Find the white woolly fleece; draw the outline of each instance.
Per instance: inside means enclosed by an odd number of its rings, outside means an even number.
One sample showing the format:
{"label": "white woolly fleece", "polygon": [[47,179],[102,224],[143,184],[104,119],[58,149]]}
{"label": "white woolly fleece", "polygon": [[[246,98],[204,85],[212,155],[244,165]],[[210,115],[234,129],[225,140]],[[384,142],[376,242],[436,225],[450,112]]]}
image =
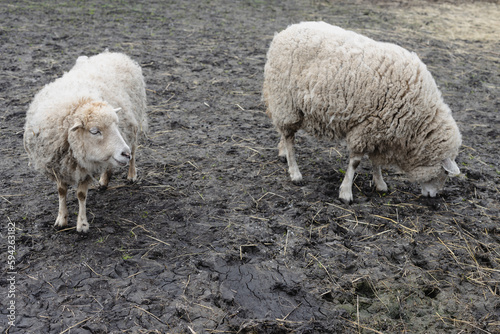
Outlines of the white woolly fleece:
{"label": "white woolly fleece", "polygon": [[79,157],[74,156],[78,149],[69,147],[68,138],[69,129],[73,126],[76,110],[84,101],[101,102],[109,106],[110,113],[115,108],[122,108],[118,113],[120,133],[128,145],[133,147],[136,143],[138,133],[147,131],[145,85],[140,66],[125,55],[118,53],[105,52],[92,57],[83,56],[78,58],[74,67],[62,77],[47,85],[36,95],[27,112],[24,137],[24,144],[31,162],[35,168],[43,172],[52,179],[58,178],[66,184],[73,184],[81,181],[86,177],[101,173],[106,166],[96,164],[93,169],[88,166],[83,167],[78,164]]}
{"label": "white woolly fleece", "polygon": [[417,55],[393,44],[377,42],[367,37],[321,22],[303,22],[289,27],[275,36],[268,51],[264,74],[263,98],[267,106],[267,112],[279,132],[286,137],[292,135],[300,128],[311,134],[332,139],[345,139],[351,155],[367,154],[375,165],[394,165],[405,171],[412,180],[422,182],[435,178],[442,171],[441,162],[447,158],[454,160],[461,144],[461,135],[448,107],[444,102],[433,78]]}

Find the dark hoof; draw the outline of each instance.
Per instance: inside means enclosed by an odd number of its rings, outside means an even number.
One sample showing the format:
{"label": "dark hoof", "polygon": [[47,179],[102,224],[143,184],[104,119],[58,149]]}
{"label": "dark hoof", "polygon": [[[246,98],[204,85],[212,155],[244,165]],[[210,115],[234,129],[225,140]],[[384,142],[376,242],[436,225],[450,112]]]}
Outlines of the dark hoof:
{"label": "dark hoof", "polygon": [[353,200],[349,200],[339,199],[342,204],[345,204],[350,205],[354,203],[354,202]]}
{"label": "dark hoof", "polygon": [[97,189],[98,192],[102,192],[106,191],[108,187],[107,185],[102,185],[100,183]]}
{"label": "dark hoof", "polygon": [[303,180],[299,180],[301,181],[292,181],[293,184],[297,186],[302,186],[306,185],[306,182]]}

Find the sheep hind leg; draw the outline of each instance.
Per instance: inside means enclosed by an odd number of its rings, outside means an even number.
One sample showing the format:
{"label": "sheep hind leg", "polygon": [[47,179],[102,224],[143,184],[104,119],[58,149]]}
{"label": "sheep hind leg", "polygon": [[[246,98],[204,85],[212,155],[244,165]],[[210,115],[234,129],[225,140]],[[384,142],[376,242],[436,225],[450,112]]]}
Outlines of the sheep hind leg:
{"label": "sheep hind leg", "polygon": [[383,178],[381,170],[381,166],[376,164],[373,164],[373,182],[377,191],[381,192],[385,192],[389,189]]}
{"label": "sheep hind leg", "polygon": [[87,232],[89,229],[89,225],[87,220],[86,211],[86,201],[89,181],[83,181],[79,183],[77,190],[77,196],[79,204],[79,210],[77,222],[77,232]]}
{"label": "sheep hind leg", "polygon": [[284,163],[287,159],[287,154],[286,143],[285,145],[286,140],[284,135],[282,135],[280,141],[278,145],[278,149],[279,151],[278,156]]}
{"label": "sheep hind leg", "polygon": [[61,182],[57,181],[59,200],[59,205],[58,216],[55,222],[54,226],[61,227],[67,226],[68,222],[68,213],[66,201],[67,191],[68,186],[65,184]]}
{"label": "sheep hind leg", "polygon": [[354,178],[355,171],[359,164],[363,156],[362,154],[351,154],[349,164],[342,183],[340,187],[339,198],[347,204],[353,201],[352,189],[352,185]]}
{"label": "sheep hind leg", "polygon": [[129,168],[127,178],[130,182],[135,182],[137,178],[137,173],[135,164],[136,146],[134,143],[131,148],[131,158],[129,164]]}
{"label": "sheep hind leg", "polygon": [[292,182],[300,185],[302,182],[302,176],[296,161],[295,154],[294,143],[295,139],[295,135],[294,134],[282,137],[283,145],[282,144],[283,149],[286,153],[287,163],[288,161],[289,172]]}

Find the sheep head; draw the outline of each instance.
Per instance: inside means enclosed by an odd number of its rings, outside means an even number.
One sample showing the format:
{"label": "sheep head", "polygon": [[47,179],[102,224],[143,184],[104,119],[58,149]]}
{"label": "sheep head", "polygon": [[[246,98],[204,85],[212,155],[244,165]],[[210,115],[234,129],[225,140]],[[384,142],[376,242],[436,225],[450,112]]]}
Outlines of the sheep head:
{"label": "sheep head", "polygon": [[118,109],[114,109],[108,104],[104,102],[84,101],[76,107],[72,116],[72,125],[69,129],[68,136],[68,142],[75,158],[83,167],[89,170],[101,169],[110,166],[126,166],[131,157],[131,151],[129,146],[125,142],[119,130],[118,125],[119,120],[117,114]]}
{"label": "sheep head", "polygon": [[443,188],[446,180],[448,176],[456,176],[460,174],[460,171],[455,161],[449,158],[445,158],[442,162],[438,173],[436,176],[425,182],[420,182],[421,188],[421,192],[423,196],[435,197]]}

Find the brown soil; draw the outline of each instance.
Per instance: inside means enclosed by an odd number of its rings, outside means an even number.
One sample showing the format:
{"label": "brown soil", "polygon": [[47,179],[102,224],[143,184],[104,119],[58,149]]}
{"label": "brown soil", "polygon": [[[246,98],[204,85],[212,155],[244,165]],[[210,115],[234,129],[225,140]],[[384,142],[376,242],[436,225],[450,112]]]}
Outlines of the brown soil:
{"label": "brown soil", "polygon": [[[13,333],[500,333],[500,102],[499,7],[495,2],[437,1],[226,1],[15,1],[0,1],[0,200],[1,234],[0,330]],[[320,19],[380,40],[396,43],[418,54],[434,76],[462,132],[464,144],[457,160],[463,174],[448,181],[443,194],[434,199],[421,198],[418,186],[391,170],[384,173],[391,191],[382,195],[371,188],[370,164],[365,161],[359,167],[354,189],[355,203],[347,206],[338,200],[338,189],[348,160],[344,145],[320,140],[300,132],[297,142],[298,162],[307,184],[300,187],[291,183],[286,165],[277,158],[278,136],[264,112],[260,96],[266,52],[274,33],[295,22]],[[53,228],[58,206],[56,185],[30,169],[22,141],[25,111],[36,92],[71,68],[78,56],[100,53],[107,48],[128,54],[142,65],[148,88],[150,133],[138,152],[139,181],[129,186],[123,178],[125,170],[118,172],[105,193],[91,188],[88,203],[90,233],[83,235],[74,230],[78,205],[73,191],[69,192],[70,228],[62,230]],[[15,225],[15,253],[8,248],[9,227]],[[15,326],[9,325],[10,303],[15,301]]]}

